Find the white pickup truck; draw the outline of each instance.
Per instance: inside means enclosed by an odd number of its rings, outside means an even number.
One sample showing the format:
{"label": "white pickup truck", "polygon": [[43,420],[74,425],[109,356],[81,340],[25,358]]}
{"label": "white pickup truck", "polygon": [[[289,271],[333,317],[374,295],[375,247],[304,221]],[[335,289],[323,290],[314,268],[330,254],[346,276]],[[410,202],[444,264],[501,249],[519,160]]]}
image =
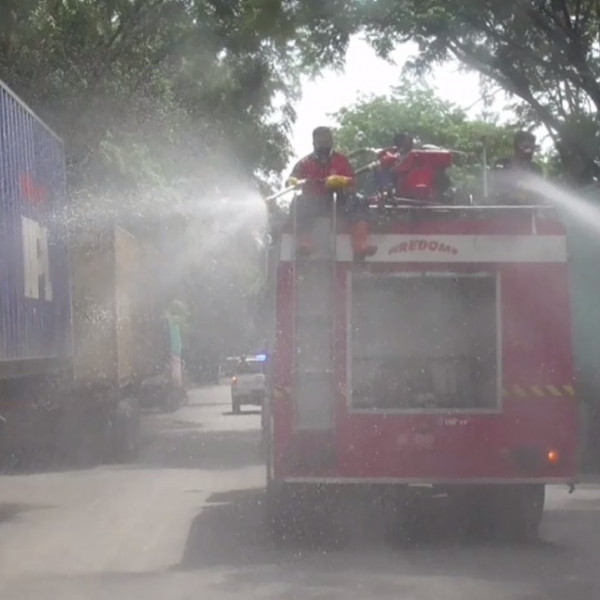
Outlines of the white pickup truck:
{"label": "white pickup truck", "polygon": [[260,358],[253,357],[240,361],[236,368],[235,373],[231,381],[232,412],[236,414],[240,414],[242,405],[247,405],[262,406],[265,396],[266,391],[265,374],[265,360]]}

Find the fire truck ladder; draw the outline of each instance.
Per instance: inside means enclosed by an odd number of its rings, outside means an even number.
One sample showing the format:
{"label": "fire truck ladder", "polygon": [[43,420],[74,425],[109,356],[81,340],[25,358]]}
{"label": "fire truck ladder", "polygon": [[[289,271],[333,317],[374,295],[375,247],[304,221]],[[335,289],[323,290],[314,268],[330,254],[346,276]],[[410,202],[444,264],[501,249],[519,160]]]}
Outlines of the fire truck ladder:
{"label": "fire truck ladder", "polygon": [[297,226],[295,209],[293,216],[293,288],[295,360],[293,378],[294,417],[296,432],[333,432],[335,401],[334,365],[335,306],[334,289],[336,273],[336,197],[334,193],[331,212],[328,216],[315,218],[312,231],[313,243],[312,251],[308,257],[300,257],[297,247]]}

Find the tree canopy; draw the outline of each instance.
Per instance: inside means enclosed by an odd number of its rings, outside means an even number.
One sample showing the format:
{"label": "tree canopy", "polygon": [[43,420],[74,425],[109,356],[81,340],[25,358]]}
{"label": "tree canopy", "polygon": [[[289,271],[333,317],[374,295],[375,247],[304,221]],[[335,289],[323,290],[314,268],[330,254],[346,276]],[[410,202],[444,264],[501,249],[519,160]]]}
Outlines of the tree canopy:
{"label": "tree canopy", "polygon": [[[323,28],[295,27],[304,18],[300,7],[293,26],[291,18],[278,18],[275,3],[256,0],[0,0],[0,78],[16,91],[65,141],[71,202],[69,213],[73,227],[100,228],[116,218],[151,237],[171,222],[176,224],[171,235],[178,238],[180,217],[193,222],[193,236],[208,246],[191,259],[189,247],[173,244],[169,282],[173,297],[179,294],[191,308],[191,327],[211,334],[203,336],[208,346],[219,335],[213,323],[230,324],[222,340],[247,339],[254,288],[260,276],[247,243],[255,232],[222,228],[253,209],[235,201],[249,197],[283,169],[291,152],[288,135],[294,115],[292,103],[297,96],[300,74],[333,59],[333,55],[310,55],[311,37],[324,35]],[[234,308],[225,315],[223,306],[231,304]],[[229,205],[221,200],[229,195]]]}
{"label": "tree canopy", "polygon": [[[217,185],[228,159],[233,161],[238,179],[257,174],[268,179],[285,165],[290,149],[286,134],[293,114],[289,100],[294,97],[300,54],[278,35],[270,36],[267,24],[260,28],[251,2],[155,0],[69,1],[4,0],[1,6],[0,75],[65,138],[69,155],[70,181],[74,190],[107,190],[107,183],[112,182],[112,192],[180,183],[182,173],[201,175],[195,183],[203,193]],[[277,114],[273,101],[277,94],[284,102]]]}
{"label": "tree canopy", "polygon": [[411,40],[419,45],[419,54],[410,66],[422,73],[428,71],[431,66],[455,57],[466,67],[476,70],[509,94],[522,124],[529,127],[543,124],[554,140],[563,168],[575,182],[584,183],[600,173],[600,147],[598,140],[600,129],[600,65],[598,49],[598,32],[600,28],[600,11],[596,0],[513,0],[509,2],[497,0],[355,0],[347,10],[353,14],[356,31],[363,30],[378,50],[385,55],[397,44]]}
{"label": "tree canopy", "polygon": [[[0,75],[39,110],[70,141],[71,167],[78,176],[96,180],[118,171],[120,184],[139,180],[156,182],[178,171],[185,155],[193,156],[204,185],[219,178],[219,167],[233,153],[238,161],[235,172],[272,177],[287,163],[290,150],[287,138],[299,72],[316,71],[325,64],[342,65],[350,36],[363,32],[383,56],[406,40],[418,43],[419,53],[410,66],[422,72],[453,57],[479,72],[510,95],[521,122],[528,127],[544,125],[554,139],[561,164],[576,180],[585,181],[600,173],[599,145],[600,75],[597,38],[600,16],[595,0],[516,0],[508,3],[497,0],[405,0],[307,0],[115,0],[99,3],[89,0],[1,0],[0,5]],[[173,140],[180,144],[173,153]]]}
{"label": "tree canopy", "polygon": [[[198,221],[195,236],[214,239],[216,223],[233,217],[206,210],[224,195],[269,187],[288,162],[291,154],[289,139],[301,74],[318,72],[325,65],[341,66],[351,35],[364,33],[382,56],[406,40],[418,43],[419,52],[409,68],[425,74],[430,66],[455,58],[509,94],[520,123],[526,127],[545,126],[555,141],[559,164],[578,184],[587,182],[600,173],[600,65],[598,53],[599,11],[596,0],[403,0],[105,0],[0,0],[0,76],[65,139],[68,156],[69,185],[75,206],[87,225],[121,213],[164,219],[174,214]],[[366,99],[339,113],[341,146],[348,149],[361,145],[387,145],[396,129],[409,129],[426,141],[466,151],[468,166],[477,165],[477,138],[487,134],[493,156],[506,149],[508,130],[483,120],[469,120],[459,109],[437,98],[426,88],[412,88],[404,82],[389,98]],[[255,256],[243,241],[228,245],[231,260],[218,262],[216,250],[202,267],[187,269],[188,282],[180,288],[192,298],[211,289],[215,311],[230,284],[238,287],[228,298],[246,294],[250,303],[258,275],[249,262]],[[245,307],[231,323],[231,337],[246,320]],[[244,293],[239,285],[252,272]]]}
{"label": "tree canopy", "polygon": [[456,165],[453,169],[453,179],[464,186],[473,187],[481,175],[482,140],[485,136],[489,158],[497,158],[511,154],[514,130],[507,126],[500,126],[493,120],[469,119],[465,111],[453,104],[440,98],[432,87],[405,79],[400,85],[394,88],[389,96],[379,96],[363,99],[341,110],[334,116],[339,126],[336,136],[336,144],[343,152],[351,152],[361,147],[384,148],[393,145],[394,134],[406,131],[425,144],[432,144],[465,153],[457,156]]}
{"label": "tree canopy", "polygon": [[600,130],[600,68],[598,38],[600,27],[600,11],[596,0],[406,0],[315,0],[299,3],[292,0],[256,0],[267,10],[271,10],[275,20],[286,23],[299,19],[299,29],[311,18],[320,35],[310,35],[309,56],[343,57],[350,35],[364,33],[381,55],[387,55],[402,42],[416,42],[419,52],[409,66],[414,72],[427,73],[433,65],[456,59],[466,68],[479,72],[491,83],[508,94],[522,126],[529,128],[543,125],[555,143],[562,169],[577,183],[585,183],[600,174],[600,145],[598,141]]}

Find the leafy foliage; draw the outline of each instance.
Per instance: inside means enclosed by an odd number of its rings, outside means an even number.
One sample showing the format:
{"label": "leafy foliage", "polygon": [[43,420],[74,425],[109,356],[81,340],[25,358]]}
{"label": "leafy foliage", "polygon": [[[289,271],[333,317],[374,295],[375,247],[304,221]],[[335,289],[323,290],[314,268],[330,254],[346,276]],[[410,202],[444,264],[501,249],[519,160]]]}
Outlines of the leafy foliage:
{"label": "leafy foliage", "polygon": [[[258,276],[254,255],[237,231],[221,227],[234,219],[231,206],[242,216],[250,209],[233,197],[244,198],[256,187],[277,176],[286,165],[291,151],[288,139],[300,73],[328,59],[301,53],[311,45],[310,36],[324,35],[324,29],[297,26],[307,9],[297,3],[290,12],[277,14],[276,2],[257,0],[0,0],[0,75],[66,142],[70,191],[75,202],[69,214],[73,226],[100,228],[116,219],[152,239],[162,231],[177,239],[181,232],[180,216],[190,221],[195,236],[214,248],[191,256],[189,246],[169,244],[170,272],[160,274],[161,285],[169,289],[165,302],[180,297],[190,309],[189,328],[210,333],[203,338],[207,347],[219,337],[219,327],[228,330],[221,335],[224,343],[248,338]],[[224,207],[220,201],[228,193],[233,199]]]}
{"label": "leafy foliage", "polygon": [[114,0],[103,4],[90,0],[4,2],[3,10],[12,16],[3,31],[0,75],[66,138],[72,182],[77,190],[105,189],[109,180],[120,193],[140,185],[171,185],[181,173],[198,172],[205,188],[217,185],[221,169],[234,156],[238,176],[271,175],[285,166],[290,149],[286,136],[292,114],[289,109],[280,117],[273,112],[272,98],[279,93],[292,99],[299,57],[284,40],[270,39],[253,26],[255,13],[247,2],[156,0]]}
{"label": "leafy foliage", "polygon": [[[584,183],[600,174],[600,118],[600,52],[599,48],[600,12],[596,0],[407,0],[313,0],[306,2],[291,0],[254,0],[272,8],[271,19],[280,24],[295,24],[304,45],[298,44],[309,58],[324,56],[336,64],[340,64],[351,35],[362,31],[381,55],[387,55],[399,44],[410,41],[418,43],[419,53],[410,65],[412,72],[427,73],[432,66],[454,58],[467,68],[477,71],[512,98],[521,125],[528,128],[544,125],[555,144],[562,171],[575,183]],[[316,32],[307,34],[307,25],[312,20]]]}
{"label": "leafy foliage", "polygon": [[426,72],[431,65],[454,57],[470,68],[477,70],[515,98],[515,107],[523,123],[529,126],[544,125],[554,140],[563,168],[574,182],[583,183],[600,173],[600,152],[598,148],[600,97],[600,68],[598,45],[600,15],[596,0],[511,0],[409,0],[400,3],[393,0],[357,0],[356,28],[365,27],[375,46],[385,55],[396,43],[412,40],[419,44],[419,55],[412,65],[417,71]]}
{"label": "leafy foliage", "polygon": [[454,182],[466,187],[474,188],[481,172],[482,140],[485,136],[488,157],[502,157],[511,153],[514,131],[506,126],[499,126],[494,121],[470,120],[464,111],[452,103],[439,98],[433,88],[423,84],[417,85],[405,79],[402,84],[393,89],[389,97],[382,96],[364,99],[338,112],[335,116],[339,124],[339,129],[336,135],[337,145],[343,151],[349,153],[361,147],[384,148],[393,145],[393,134],[407,131],[422,143],[435,145],[465,153],[458,156],[452,175]]}

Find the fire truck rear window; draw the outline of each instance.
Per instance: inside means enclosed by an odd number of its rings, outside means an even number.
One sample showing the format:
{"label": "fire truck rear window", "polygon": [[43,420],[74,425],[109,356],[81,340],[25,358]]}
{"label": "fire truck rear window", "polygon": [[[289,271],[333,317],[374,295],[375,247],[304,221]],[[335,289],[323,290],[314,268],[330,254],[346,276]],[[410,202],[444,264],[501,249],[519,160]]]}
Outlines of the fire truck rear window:
{"label": "fire truck rear window", "polygon": [[447,276],[419,274],[415,276],[354,275],[352,283],[350,342],[352,355],[351,370],[352,407],[356,410],[426,411],[449,410],[494,410],[498,405],[498,381],[496,278],[488,275],[473,275]]}

